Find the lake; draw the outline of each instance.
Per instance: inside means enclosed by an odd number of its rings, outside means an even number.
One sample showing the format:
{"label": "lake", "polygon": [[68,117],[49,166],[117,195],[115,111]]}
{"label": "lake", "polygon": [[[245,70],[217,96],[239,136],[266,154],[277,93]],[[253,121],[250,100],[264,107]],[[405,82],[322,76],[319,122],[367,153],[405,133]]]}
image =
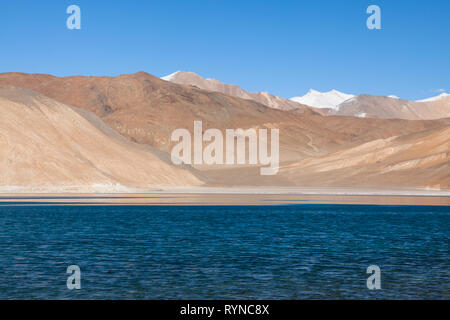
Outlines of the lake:
{"label": "lake", "polygon": [[[309,204],[253,206],[232,206],[50,205],[43,204],[24,206],[0,206],[0,299],[347,299],[450,299],[450,258],[449,254],[450,234],[450,206],[341,205],[337,204]],[[66,285],[67,277],[66,270],[69,265],[78,265],[81,270],[81,290],[69,290]],[[365,284],[369,275],[365,271],[372,264],[381,268],[381,290],[369,290]]]}

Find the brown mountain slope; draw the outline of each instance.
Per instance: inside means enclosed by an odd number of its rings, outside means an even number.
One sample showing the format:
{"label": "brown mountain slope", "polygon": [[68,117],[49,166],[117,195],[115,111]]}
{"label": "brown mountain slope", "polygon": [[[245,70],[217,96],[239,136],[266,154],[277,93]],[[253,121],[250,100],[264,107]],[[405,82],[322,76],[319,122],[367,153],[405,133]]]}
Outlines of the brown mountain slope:
{"label": "brown mountain slope", "polygon": [[180,85],[162,80],[145,73],[140,73],[114,77],[57,77],[45,75],[14,73],[0,74],[0,85],[14,85],[37,91],[60,102],[90,111],[101,117],[106,124],[130,140],[143,144],[150,145],[164,151],[170,151],[173,145],[170,141],[171,132],[178,128],[186,128],[192,130],[194,120],[202,120],[204,130],[208,128],[217,128],[221,130],[241,128],[278,128],[280,132],[280,162],[286,163],[313,156],[319,156],[354,146],[376,139],[381,139],[446,126],[447,122],[443,120],[433,121],[415,121],[372,119],[361,119],[349,117],[333,116],[324,117],[308,109],[298,110],[288,112],[269,108],[254,101],[229,96],[221,93],[202,90],[191,86]]}
{"label": "brown mountain slope", "polygon": [[427,187],[441,189],[450,189],[450,126],[443,128],[430,130],[398,137],[375,140],[356,147],[334,153],[323,157],[306,159],[281,169],[281,175],[287,177],[297,185],[305,185],[349,187],[359,186],[364,187]]}
{"label": "brown mountain slope", "polygon": [[0,181],[0,189],[11,190],[24,188],[29,191],[53,188],[60,190],[89,191],[124,191],[128,187],[150,188],[164,186],[186,185],[186,186],[202,184],[191,172],[167,164],[148,148],[128,141],[109,128],[98,118],[89,112],[62,104],[40,94],[23,88],[7,87],[0,87]]}
{"label": "brown mountain slope", "polygon": [[339,105],[339,110],[330,110],[329,114],[364,117],[390,119],[425,120],[437,119],[450,117],[450,97],[446,97],[436,101],[418,102],[389,97],[366,95],[360,95]]}
{"label": "brown mountain slope", "polygon": [[201,89],[218,92],[228,95],[250,100],[256,101],[271,108],[283,110],[291,110],[309,108],[309,107],[295,102],[288,99],[273,95],[267,92],[248,92],[236,85],[226,84],[215,79],[206,79],[195,73],[189,72],[178,71],[170,75],[162,78],[164,80],[179,84],[195,86]]}

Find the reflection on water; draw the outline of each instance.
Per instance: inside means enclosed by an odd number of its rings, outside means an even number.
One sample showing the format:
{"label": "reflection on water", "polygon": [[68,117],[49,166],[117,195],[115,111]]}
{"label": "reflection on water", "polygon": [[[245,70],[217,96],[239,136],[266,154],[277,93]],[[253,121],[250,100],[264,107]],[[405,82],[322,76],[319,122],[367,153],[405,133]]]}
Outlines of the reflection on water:
{"label": "reflection on water", "polygon": [[[304,205],[288,206],[66,206],[0,206],[0,298],[7,299],[31,298],[84,299],[214,299],[230,299],[377,298],[391,299],[404,298],[450,298],[449,276],[450,210],[443,206],[368,206],[346,205]],[[369,291],[366,286],[366,268],[373,263],[381,267],[382,291]],[[83,289],[70,291],[66,287],[66,267],[73,264],[80,265]]]}

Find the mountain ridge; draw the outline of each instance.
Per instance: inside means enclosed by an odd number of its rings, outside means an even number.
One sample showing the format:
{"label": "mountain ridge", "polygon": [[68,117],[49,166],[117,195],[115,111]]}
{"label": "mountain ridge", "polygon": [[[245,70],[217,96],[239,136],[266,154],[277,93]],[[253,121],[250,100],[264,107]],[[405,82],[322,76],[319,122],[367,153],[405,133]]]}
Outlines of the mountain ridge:
{"label": "mountain ridge", "polygon": [[210,78],[204,78],[193,72],[177,71],[169,75],[161,78],[169,82],[192,86],[211,91],[220,92],[225,94],[259,102],[271,108],[289,111],[308,108],[322,115],[342,115],[363,118],[372,118],[418,120],[431,120],[450,117],[450,98],[448,94],[443,93],[438,96],[416,101],[412,101],[401,99],[395,95],[383,96],[379,96],[364,94],[354,95],[341,92],[335,89],[325,92],[320,92],[311,88],[304,96],[293,97],[289,99],[272,95],[267,92],[258,92],[256,93],[248,92],[236,85],[224,83],[218,80]]}
{"label": "mountain ridge", "polygon": [[359,95],[340,104],[334,110],[329,110],[329,114],[351,116],[360,116],[372,118],[397,119],[416,120],[430,120],[441,119],[450,117],[450,96],[441,96],[443,98],[419,102],[406,100],[395,97],[390,97],[367,95]]}
{"label": "mountain ridge", "polygon": [[177,71],[169,75],[162,77],[163,80],[179,84],[190,85],[206,90],[218,92],[229,95],[249,100],[253,100],[272,108],[283,110],[289,110],[302,109],[307,107],[303,105],[285,98],[273,95],[266,91],[258,92],[248,92],[236,85],[232,84],[227,84],[212,78],[205,78],[193,72]]}

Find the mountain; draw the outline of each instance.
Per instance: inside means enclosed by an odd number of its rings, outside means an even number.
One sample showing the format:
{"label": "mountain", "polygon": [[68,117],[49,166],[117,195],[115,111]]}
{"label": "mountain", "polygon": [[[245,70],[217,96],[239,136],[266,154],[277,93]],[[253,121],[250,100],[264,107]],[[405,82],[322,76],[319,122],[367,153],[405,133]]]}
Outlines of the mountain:
{"label": "mountain", "polygon": [[200,180],[188,170],[173,166],[165,161],[158,151],[130,142],[105,125],[101,120],[90,112],[66,105],[27,89],[1,85],[0,90],[0,165],[0,190],[25,191],[64,191],[99,192],[126,191],[130,188],[153,188],[182,185],[188,186],[201,184]]}
{"label": "mountain", "polygon": [[[71,136],[77,136],[75,144],[88,143],[91,152],[84,165],[98,167],[121,185],[143,185],[147,180],[151,186],[163,183],[163,177],[159,177],[159,163],[164,168],[173,169],[171,163],[165,160],[175,143],[169,140],[174,129],[188,129],[192,134],[194,120],[203,121],[203,131],[213,127],[223,132],[227,129],[261,129],[280,129],[280,166],[285,167],[309,159],[319,159],[328,155],[358,147],[363,144],[424,131],[444,129],[449,126],[448,120],[416,121],[350,117],[330,115],[324,116],[308,108],[285,111],[270,108],[253,100],[242,99],[217,92],[204,90],[191,86],[165,81],[143,72],[114,77],[58,77],[47,75],[15,73],[0,74],[0,86],[11,85],[35,91],[62,104],[73,106],[93,113],[105,123],[101,127],[108,126],[117,133],[115,137],[134,146],[147,150],[145,154],[155,162],[148,166],[149,172],[140,174],[141,166],[130,177],[126,176],[131,165],[135,166],[135,157],[144,167],[145,162],[142,156],[117,157],[124,169],[117,172],[110,168],[102,169],[102,162],[111,166],[117,155],[127,154],[128,145],[106,152],[108,156],[99,156],[101,164],[96,161],[97,153],[111,144],[110,140],[97,138],[74,129],[64,135],[57,133],[47,136],[44,141],[56,140],[61,135],[69,144]],[[184,178],[169,180],[168,184],[196,184],[199,178],[208,185],[225,186],[265,186],[308,185],[309,181],[290,179],[298,174],[290,176],[280,173],[274,176],[260,176],[258,166],[242,165],[244,166],[220,167],[196,166],[179,172]],[[40,117],[36,124],[19,123],[28,117],[20,112],[7,127],[0,127],[0,135],[5,136],[18,122],[22,131],[33,138],[33,133],[49,127]],[[37,158],[32,163],[40,163],[47,152],[55,159],[61,157],[65,163],[77,159],[77,155],[69,152],[53,156],[54,151],[43,149],[44,142],[31,140],[33,147],[38,145],[42,153],[34,152],[28,159]],[[65,114],[68,120],[59,119],[62,125],[71,129],[71,114]],[[26,138],[14,142],[20,149],[22,145],[28,146]],[[43,183],[47,180],[33,173],[32,178]],[[43,170],[46,176],[49,170],[46,166]],[[62,145],[55,150],[68,148]],[[77,172],[81,167],[69,171]],[[396,183],[387,181],[387,185]],[[49,179],[50,183],[58,180]],[[338,181],[345,184],[345,179]],[[105,178],[105,183],[111,182]]]}
{"label": "mountain", "polygon": [[360,95],[344,102],[337,106],[334,110],[330,110],[328,114],[351,116],[375,118],[392,119],[423,120],[430,120],[450,117],[450,95],[442,95],[437,97],[420,101],[411,101],[400,99],[396,97],[390,97],[366,95]]}
{"label": "mountain", "polygon": [[228,95],[256,101],[271,108],[289,111],[300,109],[305,109],[306,105],[314,111],[323,115],[341,115],[364,118],[400,119],[411,120],[430,120],[450,117],[450,99],[449,95],[444,93],[436,97],[418,101],[410,101],[401,99],[394,95],[386,96],[361,95],[357,96],[340,92],[336,90],[332,90],[328,92],[321,92],[310,89],[306,95],[289,99],[275,96],[266,92],[250,93],[235,85],[224,83],[214,79],[206,79],[193,72],[188,72],[178,71],[167,76],[160,78],[166,81],[179,84],[192,86],[209,91],[218,92]]}
{"label": "mountain", "polygon": [[389,186],[393,188],[402,187],[422,187],[440,189],[450,189],[450,125],[444,127],[406,135],[399,137],[392,137],[385,139],[379,139],[351,148],[321,157],[306,159],[282,168],[280,174],[287,177],[298,185],[307,186],[339,186],[356,187],[354,186],[377,188]]}
{"label": "mountain", "polygon": [[246,99],[252,100],[250,94],[239,87],[235,85],[223,83],[215,79],[208,79],[204,78],[197,74],[193,72],[188,72],[178,71],[167,76],[161,78],[161,79],[175,83],[179,84],[195,86],[201,89],[218,92],[220,92],[227,95],[240,97]]}
{"label": "mountain", "polygon": [[[299,126],[304,120],[296,121],[304,117],[304,111],[293,114],[270,108],[252,100],[242,99],[217,92],[207,91],[191,86],[177,84],[165,81],[143,72],[124,75],[116,77],[57,77],[46,75],[26,74],[18,73],[0,74],[0,85],[12,85],[36,91],[65,104],[87,110],[97,115],[109,126],[128,139],[139,144],[149,145],[168,153],[174,144],[170,140],[171,134],[174,130],[184,128],[192,132],[194,120],[202,120],[204,129],[215,128],[222,130],[236,128],[270,128],[279,124],[281,128],[291,126],[297,127],[297,130],[286,130],[286,134],[282,135],[280,143],[286,146],[286,158],[297,158],[302,154],[310,154],[311,148],[301,142],[309,139],[299,131],[307,131]],[[326,140],[324,148],[328,148],[328,144],[337,145],[348,137],[344,135],[335,135],[332,141]],[[322,134],[323,129],[304,123],[305,128],[311,127],[311,135]]]}
{"label": "mountain", "polygon": [[276,128],[280,129],[280,162],[297,161],[305,157],[326,154],[373,140],[425,130],[443,125],[438,121],[422,121],[414,122],[398,120],[370,119],[361,119],[337,116],[323,116],[307,108],[284,111],[271,108],[252,100],[243,99],[216,92],[203,90],[198,88],[165,81],[143,72],[128,74],[115,77],[86,77],[82,76],[64,77],[37,74],[9,73],[0,74],[0,85],[12,85],[36,91],[59,102],[92,112],[102,119],[107,125],[129,140],[141,144],[148,145],[165,152],[169,152],[174,144],[170,140],[171,133],[176,129],[185,128],[192,132],[194,120],[203,120],[203,129],[216,128],[224,132],[225,129]]}
{"label": "mountain", "polygon": [[397,119],[414,120],[430,120],[450,117],[450,95],[444,93],[436,97],[417,101],[410,101],[401,99],[394,95],[385,96],[361,95],[357,96],[340,92],[336,90],[332,90],[328,92],[321,92],[310,89],[306,95],[289,99],[284,98],[272,95],[266,92],[250,93],[235,85],[226,84],[215,79],[206,79],[195,73],[189,72],[178,71],[167,76],[160,78],[166,81],[184,85],[190,85],[198,88],[258,102],[271,108],[289,111],[309,107],[315,112],[325,115],[342,115],[354,117],[365,118]]}
{"label": "mountain", "polygon": [[161,79],[179,84],[195,86],[201,89],[217,92],[236,97],[256,101],[271,108],[283,110],[291,110],[304,108],[305,106],[282,97],[275,96],[267,92],[255,92],[257,93],[247,92],[238,86],[230,84],[226,84],[215,79],[206,79],[195,73],[189,72],[178,71],[162,78]]}
{"label": "mountain", "polygon": [[306,105],[317,108],[323,108],[336,109],[339,104],[354,97],[354,95],[348,94],[343,93],[336,90],[332,90],[328,92],[321,92],[311,89],[310,89],[306,95],[299,97],[294,97],[290,99],[290,100]]}

